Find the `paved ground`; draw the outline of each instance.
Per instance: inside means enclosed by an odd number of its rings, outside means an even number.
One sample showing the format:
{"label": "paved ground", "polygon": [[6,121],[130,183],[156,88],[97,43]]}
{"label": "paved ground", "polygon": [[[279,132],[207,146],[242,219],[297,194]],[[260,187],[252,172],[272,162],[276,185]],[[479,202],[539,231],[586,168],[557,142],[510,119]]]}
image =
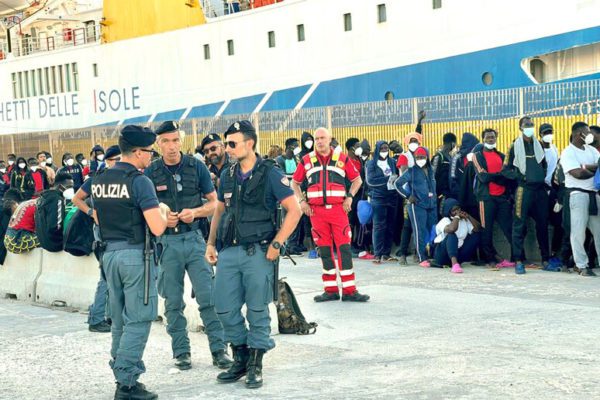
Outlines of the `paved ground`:
{"label": "paved ground", "polygon": [[[264,388],[253,391],[246,390],[242,384],[220,385],[215,383],[216,369],[210,365],[206,337],[200,333],[191,334],[194,368],[183,373],[172,369],[169,337],[160,323],[154,323],[145,358],[148,371],[141,379],[163,399],[322,399],[497,399],[501,398],[538,399],[600,399],[600,346],[597,338],[600,333],[600,278],[588,278],[562,273],[530,271],[524,276],[516,276],[511,270],[493,271],[467,266],[463,275],[453,275],[447,270],[425,270],[415,266],[401,267],[396,264],[373,265],[367,261],[356,263],[359,289],[373,297],[369,304],[330,303],[316,305],[311,298],[320,291],[319,264],[303,259],[296,268],[283,261],[281,276],[287,276],[308,319],[319,323],[318,334],[310,336],[274,335],[278,346],[265,357]],[[114,387],[108,361],[110,335],[87,332],[84,315],[8,300],[0,300],[0,399],[112,399]]]}

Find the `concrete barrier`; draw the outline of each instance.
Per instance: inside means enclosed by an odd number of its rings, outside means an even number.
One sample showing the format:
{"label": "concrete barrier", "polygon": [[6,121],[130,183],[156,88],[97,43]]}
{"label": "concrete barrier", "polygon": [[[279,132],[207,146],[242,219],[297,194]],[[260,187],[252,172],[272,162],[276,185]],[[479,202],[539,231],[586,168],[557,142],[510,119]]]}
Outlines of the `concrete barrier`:
{"label": "concrete barrier", "polygon": [[98,262],[93,255],[84,257],[75,257],[65,252],[52,253],[44,251],[41,266],[41,274],[37,280],[35,301],[46,304],[52,304],[56,302],[63,302],[67,306],[82,309],[87,309],[90,304],[92,304],[97,284],[100,277]]}
{"label": "concrete barrier", "polygon": [[3,297],[11,297],[23,301],[35,301],[36,291],[36,282],[41,272],[42,255],[43,249],[34,249],[32,251],[19,255],[8,252],[4,264],[0,266],[0,295]]}

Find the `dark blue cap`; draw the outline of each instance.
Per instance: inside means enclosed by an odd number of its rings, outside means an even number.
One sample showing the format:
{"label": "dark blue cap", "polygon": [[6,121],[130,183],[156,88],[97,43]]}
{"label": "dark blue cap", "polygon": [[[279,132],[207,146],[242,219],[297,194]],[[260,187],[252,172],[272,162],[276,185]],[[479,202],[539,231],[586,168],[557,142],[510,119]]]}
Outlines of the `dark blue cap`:
{"label": "dark blue cap", "polygon": [[218,134],[212,133],[203,138],[200,145],[200,149],[203,150],[206,145],[211,143],[214,142],[222,142],[221,138]]}
{"label": "dark blue cap", "polygon": [[112,158],[121,154],[121,151],[118,145],[115,145],[111,146],[107,149],[105,154],[105,158],[108,159]]}
{"label": "dark blue cap", "polygon": [[539,133],[542,134],[547,131],[553,131],[553,127],[552,125],[548,123],[545,123],[541,125],[539,129]]}
{"label": "dark blue cap", "polygon": [[180,129],[180,127],[178,123],[174,121],[165,121],[160,125],[156,131],[155,130],[156,135],[160,135],[166,133],[178,132]]}
{"label": "dark blue cap", "polygon": [[121,137],[133,147],[146,147],[151,145],[155,143],[156,139],[156,135],[153,131],[148,128],[143,127],[135,125],[128,125],[121,129]]}
{"label": "dark blue cap", "polygon": [[238,121],[231,125],[227,130],[224,135],[226,138],[228,134],[241,133],[249,135],[256,135],[256,131],[251,122],[247,120],[242,120],[244,121]]}
{"label": "dark blue cap", "polygon": [[92,148],[92,152],[98,152],[96,151],[104,152],[104,148],[99,144],[97,144]]}

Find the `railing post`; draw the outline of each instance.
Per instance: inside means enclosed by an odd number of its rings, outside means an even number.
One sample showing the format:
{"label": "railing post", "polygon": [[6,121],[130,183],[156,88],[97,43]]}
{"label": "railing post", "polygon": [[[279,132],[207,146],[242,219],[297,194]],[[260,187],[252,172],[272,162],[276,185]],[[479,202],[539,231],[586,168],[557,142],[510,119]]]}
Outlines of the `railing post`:
{"label": "railing post", "polygon": [[518,114],[521,118],[524,114],[524,88],[519,88],[519,103]]}
{"label": "railing post", "polygon": [[327,106],[326,109],[327,127],[327,128],[331,133],[332,127],[332,108],[331,106]]}
{"label": "railing post", "polygon": [[260,132],[259,118],[258,113],[255,113],[251,115],[251,121],[256,131],[257,139],[256,147],[258,150],[259,154],[263,154],[261,153],[260,142],[261,142],[260,137],[261,137]]}
{"label": "railing post", "polygon": [[192,125],[193,141],[194,151],[197,146],[198,146],[197,131],[197,121],[196,119],[192,119],[191,123]]}
{"label": "railing post", "polygon": [[412,125],[416,125],[418,121],[418,103],[416,98],[413,98],[412,101]]}

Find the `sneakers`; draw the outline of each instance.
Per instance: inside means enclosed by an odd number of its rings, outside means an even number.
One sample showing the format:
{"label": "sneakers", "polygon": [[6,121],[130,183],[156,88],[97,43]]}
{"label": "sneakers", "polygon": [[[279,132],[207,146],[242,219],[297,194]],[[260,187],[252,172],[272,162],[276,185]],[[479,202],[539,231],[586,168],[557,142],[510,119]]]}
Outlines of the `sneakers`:
{"label": "sneakers", "polygon": [[185,353],[176,357],[175,366],[177,368],[180,370],[186,370],[191,369],[191,357],[190,353]]}
{"label": "sneakers", "polygon": [[515,273],[518,274],[525,274],[526,272],[525,265],[522,263],[517,263],[515,267]]}
{"label": "sneakers", "polygon": [[427,260],[424,261],[420,263],[419,262],[419,266],[420,266],[424,268],[430,268],[431,265],[429,261]]}
{"label": "sneakers", "polygon": [[375,258],[376,257],[367,251],[362,251],[364,252],[359,253],[359,257],[358,258],[362,260],[374,260]]}
{"label": "sneakers", "polygon": [[373,261],[374,264],[382,264],[382,257],[375,257]]}
{"label": "sneakers", "polygon": [[517,265],[515,263],[508,261],[510,260],[503,259],[502,261],[496,264],[496,268],[513,268]]}
{"label": "sneakers", "polygon": [[357,290],[350,294],[343,294],[342,297],[342,301],[359,302],[367,302],[370,298],[370,296],[365,294],[360,294]]}
{"label": "sneakers", "polygon": [[93,325],[89,325],[89,328],[88,328],[90,332],[103,333],[107,333],[111,332],[111,325],[106,321],[101,321],[100,323]]}
{"label": "sneakers", "polygon": [[399,263],[400,265],[404,265],[404,266],[408,265],[407,259],[406,256],[402,255],[400,256],[399,257]]}
{"label": "sneakers", "polygon": [[136,382],[136,385],[131,387],[123,385],[117,383],[116,391],[114,397],[115,400],[151,400],[158,399],[158,394],[148,391],[143,383]]}
{"label": "sneakers", "polygon": [[562,265],[559,261],[558,263],[550,261],[551,262],[546,262],[546,261],[541,265],[543,265],[542,270],[550,272],[560,272],[562,269]]}
{"label": "sneakers", "polygon": [[334,292],[330,293],[327,292],[323,292],[323,293],[314,297],[314,301],[317,302],[337,301],[340,300],[340,296],[338,292]]}
{"label": "sneakers", "polygon": [[314,259],[318,258],[317,250],[315,249],[313,249],[309,251],[308,258],[310,259]]}
{"label": "sneakers", "polygon": [[588,267],[584,268],[574,267],[574,271],[578,273],[582,276],[598,276],[593,271],[592,269]]}
{"label": "sneakers", "polygon": [[463,269],[461,268],[460,264],[457,263],[452,266],[451,271],[453,273],[463,273]]}

